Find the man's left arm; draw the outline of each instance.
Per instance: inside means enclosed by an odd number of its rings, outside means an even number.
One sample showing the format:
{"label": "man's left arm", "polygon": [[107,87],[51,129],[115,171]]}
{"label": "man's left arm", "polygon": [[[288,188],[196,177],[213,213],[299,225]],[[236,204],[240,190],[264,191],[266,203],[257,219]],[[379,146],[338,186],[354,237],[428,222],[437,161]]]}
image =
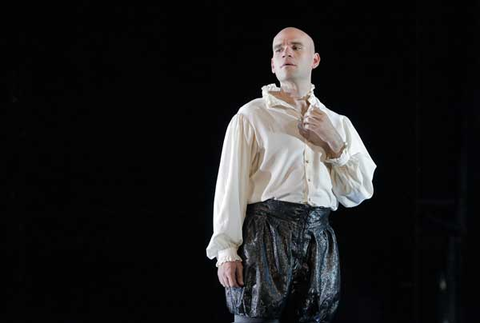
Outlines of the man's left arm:
{"label": "man's left arm", "polygon": [[299,126],[300,133],[308,140],[314,144],[322,147],[327,153],[328,157],[324,162],[330,165],[333,191],[339,202],[346,207],[353,207],[359,205],[363,200],[373,197],[373,176],[376,166],[369,154],[358,133],[351,122],[347,117],[342,117],[343,137],[340,133],[334,126],[325,112],[316,109],[305,116],[304,121]]}

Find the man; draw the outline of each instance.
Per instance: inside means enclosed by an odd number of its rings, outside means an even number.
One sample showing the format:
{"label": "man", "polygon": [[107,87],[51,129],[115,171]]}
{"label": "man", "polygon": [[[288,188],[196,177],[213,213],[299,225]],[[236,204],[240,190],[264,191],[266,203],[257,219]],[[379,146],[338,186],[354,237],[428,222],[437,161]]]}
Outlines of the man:
{"label": "man", "polygon": [[373,174],[376,167],[357,132],[348,118],[326,108],[314,95],[311,74],[320,62],[320,56],[315,52],[314,43],[310,36],[297,28],[289,27],[280,31],[273,39],[273,54],[271,68],[281,86],[270,84],[262,88],[262,98],[253,100],[241,107],[228,126],[222,152],[214,199],[214,231],[207,249],[209,259],[217,258],[218,276],[220,282],[226,289],[227,306],[237,322],[331,322],[338,305],[340,290],[340,275],[337,244],[334,232],[328,223],[328,215],[341,204],[346,207],[354,207],[373,196]]}

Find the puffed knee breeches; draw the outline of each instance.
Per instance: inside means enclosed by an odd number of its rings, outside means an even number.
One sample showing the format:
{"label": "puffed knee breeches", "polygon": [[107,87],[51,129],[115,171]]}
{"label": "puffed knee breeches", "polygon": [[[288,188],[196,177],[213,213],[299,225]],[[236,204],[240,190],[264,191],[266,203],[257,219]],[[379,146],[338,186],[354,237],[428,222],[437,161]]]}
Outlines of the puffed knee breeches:
{"label": "puffed knee breeches", "polygon": [[243,226],[243,242],[238,251],[243,260],[244,272],[244,286],[239,288],[226,288],[226,299],[228,308],[232,314],[248,317],[279,319],[283,322],[330,322],[335,314],[340,299],[340,274],[338,250],[335,234],[328,220],[331,209],[281,201],[271,199],[266,201],[248,205],[246,217]]}

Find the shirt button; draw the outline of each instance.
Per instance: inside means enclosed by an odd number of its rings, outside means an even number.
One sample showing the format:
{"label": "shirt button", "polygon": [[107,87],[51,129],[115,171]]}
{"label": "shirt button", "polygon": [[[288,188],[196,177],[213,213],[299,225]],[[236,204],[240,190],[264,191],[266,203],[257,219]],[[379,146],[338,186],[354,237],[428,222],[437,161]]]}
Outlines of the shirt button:
{"label": "shirt button", "polygon": [[309,162],[307,159],[306,161],[307,165]]}
{"label": "shirt button", "polygon": [[308,182],[310,182],[311,181],[309,177]]}

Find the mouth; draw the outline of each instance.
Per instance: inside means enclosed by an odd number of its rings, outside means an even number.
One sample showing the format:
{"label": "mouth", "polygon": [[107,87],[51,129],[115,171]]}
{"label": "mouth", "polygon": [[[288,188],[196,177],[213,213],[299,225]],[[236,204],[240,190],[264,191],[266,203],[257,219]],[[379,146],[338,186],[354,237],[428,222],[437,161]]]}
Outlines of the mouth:
{"label": "mouth", "polygon": [[297,66],[294,64],[290,63],[286,63],[281,66],[282,68],[284,67],[293,66]]}

